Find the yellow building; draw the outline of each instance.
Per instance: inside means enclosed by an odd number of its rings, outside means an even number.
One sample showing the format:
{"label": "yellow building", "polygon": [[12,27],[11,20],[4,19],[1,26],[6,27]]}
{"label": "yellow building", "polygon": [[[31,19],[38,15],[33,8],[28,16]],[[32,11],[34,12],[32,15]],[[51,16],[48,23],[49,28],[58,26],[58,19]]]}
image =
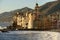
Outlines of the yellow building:
{"label": "yellow building", "polygon": [[25,16],[19,14],[19,12],[17,12],[15,16],[13,18],[13,22],[16,22],[16,25],[22,27],[24,30],[26,28],[31,29],[33,26],[33,17],[32,13],[27,12]]}

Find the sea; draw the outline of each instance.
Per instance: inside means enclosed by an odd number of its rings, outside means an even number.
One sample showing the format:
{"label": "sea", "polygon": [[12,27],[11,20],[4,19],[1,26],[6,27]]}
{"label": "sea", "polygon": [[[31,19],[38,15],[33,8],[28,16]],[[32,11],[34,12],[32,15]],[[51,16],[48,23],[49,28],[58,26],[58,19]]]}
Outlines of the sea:
{"label": "sea", "polygon": [[45,31],[9,31],[7,32],[0,32],[0,40],[60,40],[60,33],[58,32]]}

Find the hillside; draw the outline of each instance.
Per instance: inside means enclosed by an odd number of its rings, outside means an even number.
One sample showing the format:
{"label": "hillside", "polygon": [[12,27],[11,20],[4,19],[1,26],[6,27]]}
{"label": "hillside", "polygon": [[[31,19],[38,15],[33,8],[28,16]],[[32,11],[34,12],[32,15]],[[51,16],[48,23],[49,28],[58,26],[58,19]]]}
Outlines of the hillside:
{"label": "hillside", "polygon": [[47,14],[52,14],[59,11],[60,9],[60,3],[57,1],[52,1],[54,2],[49,2],[44,5],[40,7],[40,12],[42,12],[42,14],[47,15],[45,14],[49,15]]}
{"label": "hillside", "polygon": [[20,12],[22,14],[27,12],[28,11],[34,10],[32,9],[27,7],[23,7],[25,8],[14,10],[9,12],[5,12],[1,14],[0,15],[0,23],[1,21],[4,22],[5,21],[9,22],[13,19],[11,18],[17,13],[15,12]]}

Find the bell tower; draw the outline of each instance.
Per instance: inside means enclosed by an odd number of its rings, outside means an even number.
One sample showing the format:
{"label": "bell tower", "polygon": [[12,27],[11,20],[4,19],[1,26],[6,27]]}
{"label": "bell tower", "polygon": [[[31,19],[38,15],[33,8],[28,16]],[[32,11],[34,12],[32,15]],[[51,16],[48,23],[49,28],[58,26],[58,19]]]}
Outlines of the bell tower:
{"label": "bell tower", "polygon": [[40,11],[39,13],[39,8],[38,3],[36,3],[35,10],[36,17],[38,18]]}
{"label": "bell tower", "polygon": [[35,29],[40,29],[41,24],[40,26],[41,23],[40,20],[39,16],[40,18],[40,11],[39,10],[40,6],[38,5],[37,0],[36,1],[34,12],[35,16],[34,24],[35,26],[34,25]]}
{"label": "bell tower", "polygon": [[38,19],[39,13],[40,15],[39,8],[40,8],[37,2],[37,0],[36,1],[34,12],[35,14],[35,19],[38,20]]}

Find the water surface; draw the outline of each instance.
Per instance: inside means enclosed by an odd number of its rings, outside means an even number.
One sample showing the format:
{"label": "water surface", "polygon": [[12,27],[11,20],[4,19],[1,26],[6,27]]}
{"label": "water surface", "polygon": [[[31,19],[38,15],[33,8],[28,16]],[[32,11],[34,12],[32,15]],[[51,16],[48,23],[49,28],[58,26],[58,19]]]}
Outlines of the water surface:
{"label": "water surface", "polygon": [[56,32],[43,31],[8,31],[10,32],[6,32],[4,33],[0,32],[0,40],[60,40],[60,34],[59,36],[60,33]]}

